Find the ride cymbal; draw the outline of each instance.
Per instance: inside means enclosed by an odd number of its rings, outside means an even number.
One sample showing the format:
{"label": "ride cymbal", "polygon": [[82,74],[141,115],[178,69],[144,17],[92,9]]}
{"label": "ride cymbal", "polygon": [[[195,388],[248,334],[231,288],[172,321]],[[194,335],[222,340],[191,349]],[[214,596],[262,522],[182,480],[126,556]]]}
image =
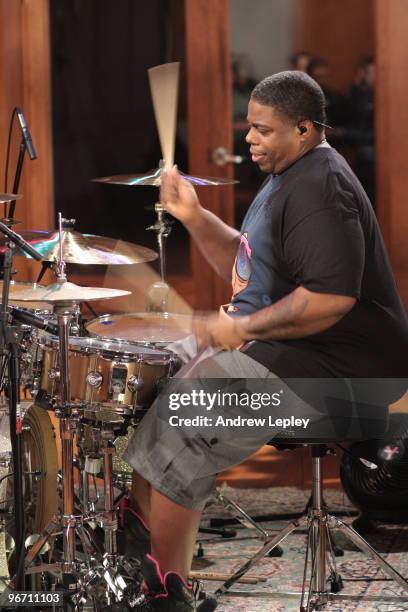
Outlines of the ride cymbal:
{"label": "ride cymbal", "polygon": [[[69,228],[64,228],[62,233],[63,253],[63,258],[66,263],[70,263],[94,265],[125,265],[149,262],[155,260],[158,256],[155,251],[145,247],[120,240],[88,234],[82,234]],[[19,234],[36,249],[45,261],[53,261],[59,257],[59,231],[26,230]],[[4,252],[8,238],[0,236],[0,252]],[[30,258],[25,252],[17,248],[14,254]]]}
{"label": "ride cymbal", "polygon": [[[159,168],[151,170],[143,174],[127,174],[110,176],[92,179],[92,182],[130,186],[160,186],[162,168]],[[189,175],[179,171],[180,174],[184,179],[197,186],[211,186],[235,184],[239,182],[231,178],[214,177],[197,177]]]}

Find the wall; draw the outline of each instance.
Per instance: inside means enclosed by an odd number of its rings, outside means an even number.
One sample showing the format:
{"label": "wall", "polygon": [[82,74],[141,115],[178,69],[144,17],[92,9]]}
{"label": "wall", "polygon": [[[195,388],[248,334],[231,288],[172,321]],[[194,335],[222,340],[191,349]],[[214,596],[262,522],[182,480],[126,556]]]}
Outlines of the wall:
{"label": "wall", "polygon": [[377,140],[377,174],[378,214],[385,239],[397,277],[401,294],[406,308],[408,307],[408,251],[407,247],[408,225],[407,187],[408,159],[408,73],[406,68],[408,19],[407,0],[375,0],[377,75],[377,89],[376,106],[378,110],[376,130]]}
{"label": "wall", "polygon": [[330,85],[341,90],[347,90],[352,82],[357,63],[363,58],[374,53],[374,29],[373,0],[308,0],[292,0],[293,8],[293,46],[296,51],[304,50],[316,56],[322,57],[328,62],[331,69],[331,80]]}
{"label": "wall", "polygon": [[[37,151],[38,159],[30,161],[26,155],[19,191],[25,197],[17,202],[15,217],[24,222],[16,227],[17,231],[27,228],[34,229],[51,229],[53,222],[52,159],[50,109],[51,105],[49,81],[49,39],[48,0],[24,0],[18,1],[0,0],[0,23],[4,24],[0,39],[0,77],[1,83],[0,110],[0,192],[4,187],[4,173],[5,155],[9,124],[12,109],[17,105],[22,108]],[[13,135],[9,173],[8,188],[10,191],[14,180],[15,164],[21,137],[20,129],[16,125]],[[38,273],[38,265],[16,257],[14,264],[19,270],[18,279],[35,278]],[[1,206],[0,216],[3,216],[3,207]]]}
{"label": "wall", "polygon": [[231,46],[233,53],[248,53],[253,61],[254,73],[254,78],[258,80],[289,67],[289,57],[292,52],[292,0],[251,0],[230,0]]}

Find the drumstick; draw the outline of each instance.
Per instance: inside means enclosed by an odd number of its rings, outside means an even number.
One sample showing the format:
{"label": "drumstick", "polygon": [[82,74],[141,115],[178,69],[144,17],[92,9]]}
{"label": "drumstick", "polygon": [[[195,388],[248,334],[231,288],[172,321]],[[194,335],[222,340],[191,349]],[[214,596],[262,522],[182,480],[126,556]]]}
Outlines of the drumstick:
{"label": "drumstick", "polygon": [[174,163],[175,143],[177,111],[178,86],[179,76],[179,62],[175,62],[157,66],[149,69],[148,73],[155,116],[161,146],[162,156],[165,163],[165,168],[168,169],[172,167]]}
{"label": "drumstick", "polygon": [[[198,580],[221,581],[226,581],[233,575],[222,573],[215,573],[196,571],[190,571],[189,578],[194,578]],[[246,575],[236,581],[244,584],[256,584],[259,582],[266,582],[267,578],[262,576]]]}

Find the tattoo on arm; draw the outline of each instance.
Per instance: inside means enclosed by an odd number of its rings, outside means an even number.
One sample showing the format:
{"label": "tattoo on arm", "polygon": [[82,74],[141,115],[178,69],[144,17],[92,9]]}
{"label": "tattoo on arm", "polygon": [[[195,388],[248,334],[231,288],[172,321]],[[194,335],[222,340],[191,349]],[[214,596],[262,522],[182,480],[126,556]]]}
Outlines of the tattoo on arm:
{"label": "tattoo on arm", "polygon": [[338,322],[353,306],[356,300],[350,297],[337,295],[313,293],[301,287],[299,287],[291,293],[272,305],[250,315],[242,317],[242,329],[245,340],[272,340],[300,338],[326,330]]}

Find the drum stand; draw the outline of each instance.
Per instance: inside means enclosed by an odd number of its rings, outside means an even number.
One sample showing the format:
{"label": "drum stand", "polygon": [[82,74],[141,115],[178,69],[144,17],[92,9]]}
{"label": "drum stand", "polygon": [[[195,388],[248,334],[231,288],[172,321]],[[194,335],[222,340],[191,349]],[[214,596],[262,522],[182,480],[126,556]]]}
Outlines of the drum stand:
{"label": "drum stand", "polygon": [[[146,312],[168,312],[168,301],[170,286],[165,282],[166,262],[165,250],[166,240],[170,234],[173,222],[166,217],[166,212],[160,202],[155,202],[155,211],[157,214],[157,219],[155,223],[146,229],[155,231],[158,245],[160,268],[160,274],[161,280],[154,283],[150,286],[147,293],[146,308]],[[159,169],[163,168],[163,161],[161,160],[159,165]]]}
{"label": "drum stand", "polygon": [[[61,403],[54,412],[60,423],[61,454],[62,460],[62,516],[54,517],[41,536],[26,555],[26,574],[34,574],[40,572],[49,572],[56,575],[65,574],[76,582],[78,588],[73,600],[76,604],[83,603],[90,585],[103,580],[106,584],[106,596],[109,604],[112,592],[120,602],[127,584],[117,572],[116,541],[117,519],[114,507],[112,477],[112,449],[108,444],[103,450],[105,477],[105,511],[101,520],[105,530],[105,540],[106,552],[102,560],[85,525],[98,519],[97,513],[74,514],[74,469],[73,444],[79,406],[72,405],[70,396],[68,351],[69,337],[69,322],[75,307],[75,302],[59,302],[55,308],[58,320],[60,351],[60,369]],[[49,539],[62,532],[63,538],[62,562],[30,566]],[[75,535],[79,537],[85,557],[85,568],[83,561],[79,561],[76,552]]]}

